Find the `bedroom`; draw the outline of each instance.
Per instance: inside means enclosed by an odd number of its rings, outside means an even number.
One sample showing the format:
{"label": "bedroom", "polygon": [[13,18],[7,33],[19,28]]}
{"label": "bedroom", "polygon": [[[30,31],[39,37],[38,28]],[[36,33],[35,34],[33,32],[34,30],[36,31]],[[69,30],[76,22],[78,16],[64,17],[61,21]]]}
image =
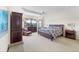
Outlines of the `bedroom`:
{"label": "bedroom", "polygon": [[[22,25],[23,28],[25,28],[24,32],[25,36],[23,36],[23,43],[18,45],[13,46],[9,48],[9,52],[53,52],[60,51],[58,52],[73,51],[71,52],[75,51],[79,51],[78,44],[79,46],[79,23],[78,25],[79,19],[79,15],[78,17],[79,11],[79,7],[73,6],[72,7],[66,6],[31,6],[21,7],[17,6],[19,7],[7,7],[9,8],[8,11],[11,11],[21,13],[23,14],[22,23],[23,21],[27,22],[31,21],[32,22],[28,23],[32,25],[28,25],[28,26],[32,26],[30,30],[28,31],[31,31],[30,34],[31,35],[29,35],[26,28],[25,27],[27,27],[26,25],[24,26],[24,22]],[[56,33],[52,34],[52,31]],[[53,31],[56,29],[58,31]],[[41,24],[40,22],[41,19]],[[58,29],[60,28],[61,30]],[[32,32],[33,31],[34,29],[34,32]],[[62,32],[61,34],[59,33]],[[52,41],[50,40],[53,39]],[[25,32],[27,32],[26,34]],[[32,20],[29,20],[30,19]],[[27,21],[28,20],[30,21]],[[39,33],[40,32],[42,33]],[[58,34],[60,35],[57,35]],[[56,36],[58,37],[55,37]]]}

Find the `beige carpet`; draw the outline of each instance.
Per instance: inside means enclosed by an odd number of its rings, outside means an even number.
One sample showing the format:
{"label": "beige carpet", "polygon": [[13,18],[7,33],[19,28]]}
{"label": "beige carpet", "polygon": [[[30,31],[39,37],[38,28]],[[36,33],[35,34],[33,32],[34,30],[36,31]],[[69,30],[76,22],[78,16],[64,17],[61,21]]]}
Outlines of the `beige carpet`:
{"label": "beige carpet", "polygon": [[9,52],[69,52],[67,51],[73,52],[71,51],[75,52],[79,51],[79,41],[77,40],[73,40],[63,37],[58,37],[56,40],[52,41],[51,40],[37,34],[38,33],[33,33],[32,35],[28,36],[23,36],[23,42],[25,43],[22,44],[11,47],[10,46]]}

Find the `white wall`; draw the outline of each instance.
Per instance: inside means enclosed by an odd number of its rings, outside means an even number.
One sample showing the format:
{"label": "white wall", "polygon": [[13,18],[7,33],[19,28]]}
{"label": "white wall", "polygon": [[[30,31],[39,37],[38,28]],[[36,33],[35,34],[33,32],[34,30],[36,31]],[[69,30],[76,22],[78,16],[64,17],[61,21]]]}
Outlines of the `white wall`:
{"label": "white wall", "polygon": [[[3,52],[7,51],[8,46],[10,41],[9,40],[9,32],[6,32],[0,39],[0,51]],[[4,10],[8,10],[7,9],[6,7],[0,7],[0,9]]]}
{"label": "white wall", "polygon": [[79,15],[78,17],[79,13],[79,7],[45,7],[46,12],[45,17],[45,25],[52,24],[63,24],[72,23],[76,23],[76,25],[79,21]]}

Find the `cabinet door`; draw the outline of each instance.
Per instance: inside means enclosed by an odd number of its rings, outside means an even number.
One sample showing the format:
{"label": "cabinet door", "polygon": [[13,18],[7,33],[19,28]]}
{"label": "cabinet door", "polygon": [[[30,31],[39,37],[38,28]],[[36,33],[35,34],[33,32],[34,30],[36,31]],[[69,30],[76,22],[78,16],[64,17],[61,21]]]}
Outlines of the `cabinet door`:
{"label": "cabinet door", "polygon": [[11,29],[13,30],[17,29],[15,30],[18,30],[22,28],[22,15],[23,14],[19,13],[12,12],[11,17]]}
{"label": "cabinet door", "polygon": [[13,43],[17,42],[22,41],[22,14],[20,13],[12,12],[11,17],[11,43]]}
{"label": "cabinet door", "polygon": [[11,43],[13,43],[18,42],[22,40],[22,33],[19,31],[12,31],[11,38]]}

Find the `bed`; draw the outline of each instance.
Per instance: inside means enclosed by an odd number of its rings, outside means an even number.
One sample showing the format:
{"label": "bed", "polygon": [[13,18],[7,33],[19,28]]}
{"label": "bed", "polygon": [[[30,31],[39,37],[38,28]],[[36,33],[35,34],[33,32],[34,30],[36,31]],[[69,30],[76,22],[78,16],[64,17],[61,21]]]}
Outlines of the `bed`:
{"label": "bed", "polygon": [[49,27],[43,27],[38,29],[38,34],[40,34],[40,35],[52,40],[53,40],[60,36],[63,36],[63,31],[64,25],[49,25]]}

